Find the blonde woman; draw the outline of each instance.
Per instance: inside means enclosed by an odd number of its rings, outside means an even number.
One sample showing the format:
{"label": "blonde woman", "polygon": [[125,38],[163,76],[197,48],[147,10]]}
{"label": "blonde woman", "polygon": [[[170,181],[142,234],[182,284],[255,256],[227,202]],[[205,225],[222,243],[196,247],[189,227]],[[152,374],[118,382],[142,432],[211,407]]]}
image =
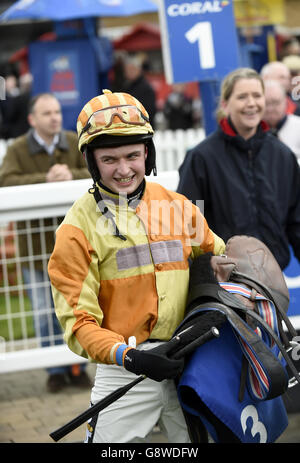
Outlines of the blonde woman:
{"label": "blonde woman", "polygon": [[299,166],[293,152],[269,132],[267,124],[262,120],[265,107],[264,85],[260,76],[255,70],[247,68],[239,68],[227,75],[222,83],[220,101],[217,113],[218,129],[189,152],[179,170],[180,176],[178,191],[193,201],[204,200],[204,213],[209,225],[215,233],[226,241],[232,236],[241,234],[253,236],[263,241],[274,255],[283,270],[288,264],[290,259],[289,245],[291,245],[296,257],[300,261],[300,183]]}

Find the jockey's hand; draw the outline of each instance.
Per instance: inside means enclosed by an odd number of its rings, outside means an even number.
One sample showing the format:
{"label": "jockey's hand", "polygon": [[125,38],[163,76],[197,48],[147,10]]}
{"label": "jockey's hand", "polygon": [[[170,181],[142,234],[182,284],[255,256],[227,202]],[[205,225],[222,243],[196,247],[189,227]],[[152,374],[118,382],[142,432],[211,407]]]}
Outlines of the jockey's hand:
{"label": "jockey's hand", "polygon": [[149,378],[159,382],[165,379],[173,379],[180,375],[184,367],[184,358],[176,360],[171,358],[167,355],[170,348],[169,343],[165,343],[150,350],[138,350],[133,348],[127,351],[124,360],[124,368],[137,375],[145,375]]}

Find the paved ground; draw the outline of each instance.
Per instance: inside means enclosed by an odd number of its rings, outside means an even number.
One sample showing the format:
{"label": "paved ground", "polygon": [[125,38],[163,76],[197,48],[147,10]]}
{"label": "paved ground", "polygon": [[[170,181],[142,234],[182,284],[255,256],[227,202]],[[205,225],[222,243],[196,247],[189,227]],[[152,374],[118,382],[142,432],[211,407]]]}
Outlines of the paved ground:
{"label": "paved ground", "polygon": [[[54,394],[48,392],[46,388],[47,373],[43,370],[33,370],[23,372],[0,375],[0,443],[54,443],[49,434],[87,409],[90,401],[90,390],[82,390],[70,385],[61,392]],[[86,424],[84,424],[60,440],[59,443],[82,443],[85,435]],[[95,365],[88,365],[87,371],[91,379],[94,379]],[[156,428],[154,438],[156,442],[164,442],[164,438]]]}
{"label": "paved ground", "polygon": [[[13,373],[0,376],[0,443],[54,443],[50,437],[49,433],[66,423],[89,407],[90,390],[81,391],[74,387],[68,387],[63,392],[56,394],[48,393],[45,386],[47,375],[44,370],[34,370],[17,373]],[[300,413],[289,413],[289,426],[279,439],[279,443],[300,443]],[[82,442],[85,434],[85,423],[79,428],[74,431],[60,441],[69,443]],[[164,439],[157,429],[152,442],[164,442]],[[92,379],[94,375],[95,366],[90,364],[87,371]]]}

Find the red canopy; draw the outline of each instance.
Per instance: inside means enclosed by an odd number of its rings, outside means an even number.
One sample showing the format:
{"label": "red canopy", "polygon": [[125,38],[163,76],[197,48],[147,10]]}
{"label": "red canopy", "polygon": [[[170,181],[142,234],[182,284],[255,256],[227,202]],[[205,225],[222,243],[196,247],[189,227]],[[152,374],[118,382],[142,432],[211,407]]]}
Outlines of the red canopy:
{"label": "red canopy", "polygon": [[154,50],[161,49],[161,45],[160,30],[158,25],[151,24],[147,23],[140,23],[135,26],[126,34],[121,37],[113,42],[115,50],[134,51],[141,51]]}

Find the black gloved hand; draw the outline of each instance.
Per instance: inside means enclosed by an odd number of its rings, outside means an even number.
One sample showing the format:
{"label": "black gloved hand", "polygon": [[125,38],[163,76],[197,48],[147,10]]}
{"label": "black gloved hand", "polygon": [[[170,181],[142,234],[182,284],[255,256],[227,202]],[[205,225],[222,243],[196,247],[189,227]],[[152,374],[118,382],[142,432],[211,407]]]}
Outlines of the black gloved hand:
{"label": "black gloved hand", "polygon": [[167,353],[171,350],[168,342],[150,350],[144,350],[130,349],[126,354],[124,360],[124,367],[129,371],[138,375],[144,374],[149,378],[159,382],[165,379],[172,379],[177,377],[182,371],[184,367],[184,358],[176,360],[168,357]]}

